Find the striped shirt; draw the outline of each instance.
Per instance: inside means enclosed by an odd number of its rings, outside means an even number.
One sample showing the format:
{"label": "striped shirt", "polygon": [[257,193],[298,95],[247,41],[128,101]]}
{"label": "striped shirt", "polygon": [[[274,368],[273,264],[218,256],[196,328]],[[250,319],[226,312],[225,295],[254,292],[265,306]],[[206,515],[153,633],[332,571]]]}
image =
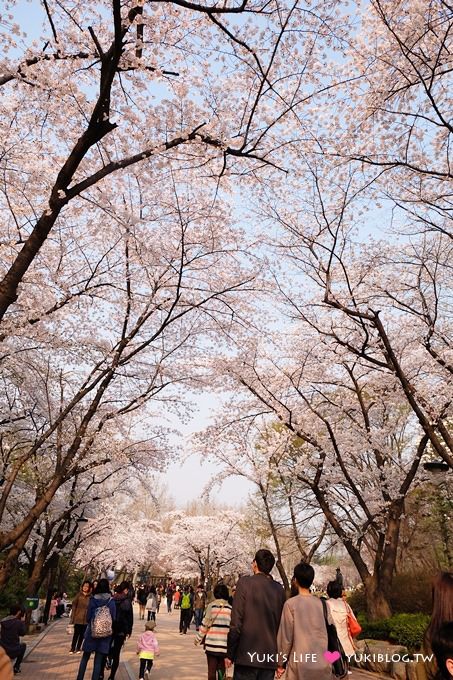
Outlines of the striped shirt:
{"label": "striped shirt", "polygon": [[226,600],[220,599],[216,599],[209,604],[206,610],[200,629],[197,634],[196,640],[199,644],[205,636],[204,644],[205,652],[213,654],[226,655],[227,651],[227,640],[230,624],[232,607]]}

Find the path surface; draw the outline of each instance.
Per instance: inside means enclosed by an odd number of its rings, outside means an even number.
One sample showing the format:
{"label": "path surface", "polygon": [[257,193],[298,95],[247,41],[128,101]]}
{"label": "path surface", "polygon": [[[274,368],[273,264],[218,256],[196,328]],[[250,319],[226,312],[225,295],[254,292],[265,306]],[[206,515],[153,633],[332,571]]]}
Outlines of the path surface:
{"label": "path surface", "polygon": [[[155,661],[149,680],[181,680],[202,680],[206,675],[206,663],[203,649],[194,646],[195,629],[193,625],[186,635],[179,635],[179,612],[168,614],[164,612],[157,615],[157,624],[155,632],[159,642],[161,653]],[[25,659],[22,666],[21,680],[75,680],[81,655],[68,655],[71,637],[65,633],[68,619],[63,619],[53,625]],[[132,635],[123,648],[120,665],[115,680],[138,680],[139,661],[136,652],[137,639],[144,630],[144,621],[138,620],[138,608],[134,605],[134,627]],[[90,659],[84,680],[91,680],[92,662]],[[27,644],[33,644],[33,638],[28,636],[24,639]]]}
{"label": "path surface", "polygon": [[[195,633],[193,624],[187,635],[179,635],[179,611],[169,614],[163,612],[157,615],[157,625],[155,630],[159,643],[161,652],[155,663],[149,680],[205,680],[207,676],[205,655],[202,649],[193,645]],[[21,680],[75,680],[81,655],[68,655],[71,637],[65,633],[68,619],[62,619],[51,626],[26,657],[22,665]],[[134,605],[134,629],[131,639],[127,641],[121,655],[121,661],[115,680],[138,680],[139,661],[135,652],[137,640],[144,629],[144,622],[138,619],[138,608]],[[354,670],[352,675],[348,676],[350,680],[382,680],[388,676],[381,676],[363,671]],[[91,680],[92,662],[90,660],[84,680]],[[32,636],[24,639],[30,647],[35,643]]]}

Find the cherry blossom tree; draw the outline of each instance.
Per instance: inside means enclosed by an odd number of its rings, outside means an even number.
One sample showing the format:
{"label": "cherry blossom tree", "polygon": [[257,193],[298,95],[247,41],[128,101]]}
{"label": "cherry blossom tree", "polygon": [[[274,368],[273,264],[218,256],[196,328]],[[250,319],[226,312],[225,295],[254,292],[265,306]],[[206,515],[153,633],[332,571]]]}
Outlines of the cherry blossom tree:
{"label": "cherry blossom tree", "polygon": [[[175,0],[171,2],[93,1],[81,7],[50,1],[44,4],[45,32],[40,46],[6,36],[0,81],[8,101],[2,115],[6,143],[2,157],[4,180],[2,212],[6,222],[2,280],[0,284],[0,319],[15,304],[35,282],[42,250],[52,232],[64,230],[64,224],[85,221],[85,204],[115,193],[115,177],[120,174],[134,177],[136,164],[144,181],[153,183],[163,172],[185,173],[187,169],[197,167],[199,180],[211,191],[220,177],[245,173],[253,177],[263,167],[285,169],[284,158],[300,136],[298,112],[318,91],[335,87],[336,82],[321,82],[317,74],[324,44],[347,37],[346,17],[335,16],[336,1],[321,4],[314,12],[309,4],[279,0],[262,2],[200,3]],[[20,33],[20,27],[4,25],[5,33]]]}
{"label": "cherry blossom tree", "polygon": [[159,522],[148,518],[144,513],[135,511],[133,500],[120,494],[109,500],[96,504],[95,517],[89,518],[74,552],[73,561],[81,569],[101,572],[112,566],[120,572],[132,573],[142,565],[155,562],[162,536],[162,530]]}
{"label": "cherry blossom tree", "polygon": [[209,584],[223,576],[247,571],[250,565],[251,557],[246,533],[241,527],[242,513],[215,507],[216,512],[206,515],[187,516],[183,511],[175,511],[163,517],[162,522],[165,532],[159,554],[159,562],[165,566],[167,572],[178,578],[199,577],[203,584],[206,578]]}
{"label": "cherry blossom tree", "polygon": [[361,578],[366,590],[369,615],[374,618],[389,616],[388,594],[391,587],[398,547],[399,531],[404,512],[405,497],[416,480],[417,471],[428,441],[423,432],[418,431],[412,414],[401,399],[398,383],[358,362],[345,351],[340,353],[335,343],[319,334],[308,325],[295,322],[291,335],[279,333],[280,340],[271,345],[268,339],[255,349],[224,366],[238,386],[242,386],[251,394],[249,399],[236,397],[228,407],[228,416],[209,432],[205,441],[214,441],[220,431],[223,449],[229,452],[222,457],[231,462],[229,470],[243,474],[250,465],[250,456],[236,446],[235,428],[242,422],[256,422],[259,430],[266,431],[266,417],[277,418],[286,426],[281,430],[274,428],[271,437],[252,441],[253,446],[262,446],[268,461],[277,460],[280,473],[294,484],[294,496],[298,493],[297,486],[309,495],[312,504],[321,509],[329,525],[345,547]]}
{"label": "cherry blossom tree", "polygon": [[[451,298],[451,172],[450,147],[452,128],[447,113],[451,108],[451,60],[453,13],[450,5],[442,0],[427,2],[373,0],[362,7],[359,31],[354,34],[347,60],[351,80],[349,92],[353,105],[334,115],[318,160],[309,162],[312,198],[306,201],[307,221],[295,219],[297,208],[282,215],[280,222],[290,234],[293,253],[315,282],[325,302],[333,310],[330,329],[324,329],[363,360],[394,375],[436,455],[453,466],[453,440],[448,422],[451,417]],[[346,335],[336,333],[338,319],[347,328]]]}
{"label": "cherry blossom tree", "polygon": [[290,578],[288,574],[296,562],[301,560],[310,562],[324,539],[327,526],[323,526],[321,509],[311,504],[307,494],[299,493],[300,486],[296,479],[286,475],[287,442],[281,434],[282,426],[276,423],[268,427],[258,427],[248,422],[242,427],[240,421],[229,428],[227,436],[227,446],[225,446],[218,428],[211,428],[205,433],[199,433],[198,440],[203,449],[221,465],[222,472],[215,476],[209,492],[215,493],[214,488],[230,477],[243,477],[252,483],[256,489],[254,525],[256,530],[257,516],[261,516],[263,538],[269,543],[276,556],[276,567],[285,590],[290,593]]}
{"label": "cherry blossom tree", "polygon": [[[4,403],[3,465],[5,482],[1,490],[0,514],[4,511],[10,495],[36,457],[45,460],[47,476],[31,505],[18,523],[0,534],[0,547],[11,551],[11,561],[19,554],[40,515],[44,512],[60,487],[75,476],[114,461],[133,466],[160,466],[166,455],[165,433],[162,425],[146,425],[141,418],[144,410],[151,420],[163,405],[169,410],[177,410],[184,400],[179,393],[181,386],[195,384],[209,350],[207,343],[210,337],[220,338],[222,326],[226,330],[232,324],[230,311],[237,297],[253,277],[233,229],[206,229],[213,208],[199,196],[195,203],[192,191],[183,195],[174,189],[165,205],[154,206],[149,214],[151,197],[143,190],[140,208],[144,217],[132,226],[126,218],[114,217],[120,234],[110,234],[104,243],[109,282],[83,303],[81,319],[68,313],[68,307],[56,308],[49,316],[43,310],[40,322],[35,324],[26,319],[15,335],[4,338],[3,377],[5,386]],[[89,251],[75,251],[72,264],[76,267],[77,255],[83,260],[93,253]],[[154,243],[147,242],[149,223],[154,224]],[[99,255],[94,252],[94,263],[99,263]],[[220,205],[216,205],[216,214],[220,216]]]}

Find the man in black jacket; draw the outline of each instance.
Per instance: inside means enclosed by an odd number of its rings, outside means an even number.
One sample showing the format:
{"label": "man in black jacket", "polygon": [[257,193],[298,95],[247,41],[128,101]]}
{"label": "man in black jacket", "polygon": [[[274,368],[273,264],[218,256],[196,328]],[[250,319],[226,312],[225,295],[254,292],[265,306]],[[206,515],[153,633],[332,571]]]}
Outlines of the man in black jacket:
{"label": "man in black jacket", "polygon": [[14,674],[21,673],[20,666],[26,650],[26,644],[20,642],[20,636],[25,635],[26,629],[24,619],[25,615],[25,611],[18,603],[10,608],[10,615],[0,621],[0,643],[5,650],[10,659],[15,660],[14,667]]}
{"label": "man in black jacket", "polygon": [[115,590],[114,599],[116,607],[116,615],[113,624],[113,633],[110,650],[109,657],[107,664],[110,668],[110,673],[109,680],[114,680],[119,664],[121,650],[126,639],[131,636],[133,625],[133,610],[130,595],[130,590],[131,586],[129,582],[123,581]]}
{"label": "man in black jacket", "polygon": [[233,601],[230,631],[228,637],[227,665],[235,664],[233,680],[273,680],[278,663],[277,634],[285,597],[284,589],[271,577],[270,573],[275,563],[275,558],[269,550],[261,549],[256,554],[252,563],[253,575],[239,579]]}

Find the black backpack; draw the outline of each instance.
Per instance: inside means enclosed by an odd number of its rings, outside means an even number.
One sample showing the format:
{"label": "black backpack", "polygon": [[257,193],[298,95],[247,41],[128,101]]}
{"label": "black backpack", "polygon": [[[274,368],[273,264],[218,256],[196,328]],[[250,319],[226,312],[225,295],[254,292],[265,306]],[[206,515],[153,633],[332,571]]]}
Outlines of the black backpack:
{"label": "black backpack", "polygon": [[327,614],[327,606],[325,598],[321,598],[322,605],[328,640],[327,648],[329,652],[338,652],[340,656],[337,660],[332,663],[332,669],[335,677],[341,679],[347,676],[348,670],[346,656],[340,641],[338,637],[336,628],[334,624],[329,624]]}

